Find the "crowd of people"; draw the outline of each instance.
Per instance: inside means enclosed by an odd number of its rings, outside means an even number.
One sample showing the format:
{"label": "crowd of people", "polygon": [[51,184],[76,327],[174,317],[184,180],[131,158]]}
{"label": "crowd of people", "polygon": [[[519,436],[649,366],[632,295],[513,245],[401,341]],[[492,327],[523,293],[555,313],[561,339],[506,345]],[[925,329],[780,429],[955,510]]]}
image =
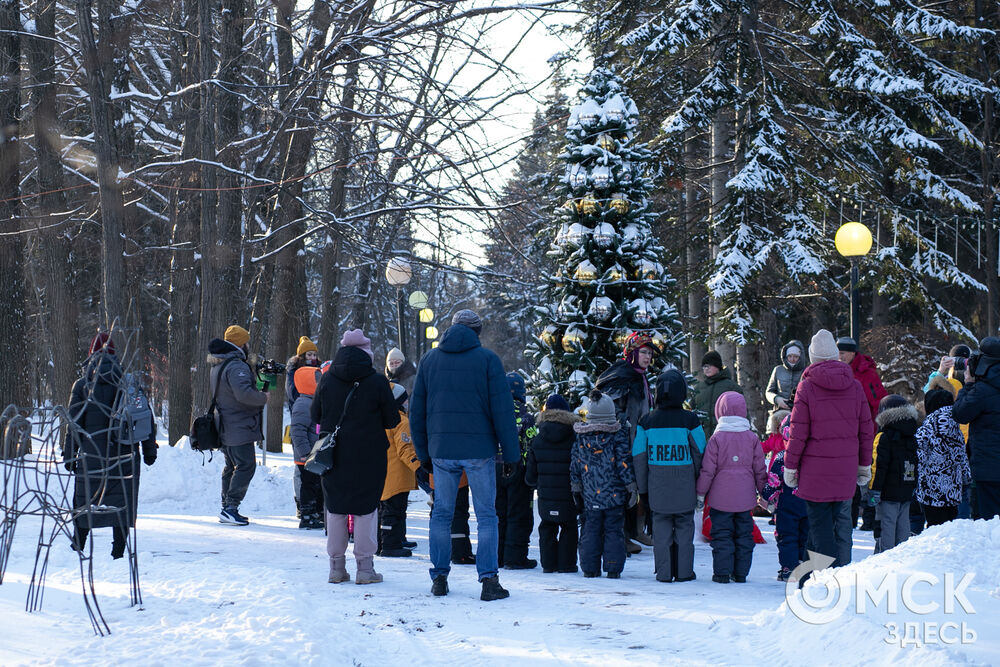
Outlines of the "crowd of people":
{"label": "crowd of people", "polygon": [[[712,548],[714,583],[746,582],[758,533],[753,514],[771,514],[779,552],[778,579],[787,582],[809,549],[832,558],[835,567],[850,563],[856,525],[875,531],[876,552],[890,549],[925,527],[960,518],[990,518],[1000,515],[1000,337],[983,338],[975,355],[967,345],[955,346],[930,376],[920,404],[884,390],[873,358],[860,352],[857,341],[819,329],[806,345],[797,339],[786,343],[764,393],[770,406],[767,432],[759,437],[751,424],[743,392],[716,350],[706,353],[693,390],[684,374],[669,364],[654,378],[649,371],[659,351],[650,335],[636,331],[625,341],[621,357],[593,381],[594,388],[577,407],[561,394],[549,395],[537,416],[527,405],[525,381],[518,373],[506,373],[498,356],[480,344],[482,321],[472,310],[460,310],[436,347],[423,356],[416,368],[396,347],[389,351],[383,373],[376,370],[371,340],[359,329],[345,332],[333,360],[321,364],[316,346],[305,336],[287,365],[286,391],[296,472],[293,491],[302,529],[326,529],[330,583],[350,582],[345,555],[352,540],[358,585],[382,582],[373,557],[408,557],[416,545],[406,539],[407,494],[418,486],[428,493],[432,507],[429,528],[431,593],[446,596],[452,564],[475,564],[485,601],[509,597],[499,580],[499,569],[532,569],[539,564],[528,556],[537,500],[540,561],[544,572],[620,578],[630,554],[653,547],[655,579],[664,583],[696,580],[693,548],[698,513]],[[210,383],[225,462],[222,475],[220,523],[248,525],[239,509],[255,469],[254,443],[262,439],[262,410],[268,395],[249,362],[249,332],[235,325],[209,344]],[[113,348],[96,338],[82,384],[114,383]],[[319,439],[335,433],[333,468],[319,476],[303,465]],[[468,524],[470,492],[477,520],[477,550],[472,555]],[[134,508],[118,525],[134,521]]]}

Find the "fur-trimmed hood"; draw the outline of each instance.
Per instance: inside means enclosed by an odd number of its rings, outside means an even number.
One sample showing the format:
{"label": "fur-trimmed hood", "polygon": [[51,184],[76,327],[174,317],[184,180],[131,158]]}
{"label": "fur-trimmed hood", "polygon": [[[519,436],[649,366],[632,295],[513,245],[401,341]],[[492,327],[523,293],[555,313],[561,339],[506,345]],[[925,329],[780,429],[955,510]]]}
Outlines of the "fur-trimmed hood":
{"label": "fur-trimmed hood", "polygon": [[891,425],[895,427],[908,420],[914,422],[914,428],[919,425],[920,419],[919,413],[915,407],[911,405],[904,405],[897,407],[888,409],[878,414],[876,418],[876,422],[880,428],[884,428]]}
{"label": "fur-trimmed hood", "polygon": [[211,340],[208,347],[208,354],[206,358],[207,364],[211,366],[218,365],[231,358],[242,360],[247,360],[246,356],[241,348],[230,342],[217,338]]}
{"label": "fur-trimmed hood", "polygon": [[620,422],[610,423],[592,423],[578,422],[573,424],[573,428],[576,433],[580,434],[595,433],[599,432],[614,433],[619,431],[622,426]]}
{"label": "fur-trimmed hood", "polygon": [[957,395],[958,390],[952,383],[950,379],[943,375],[935,375],[929,379],[927,391],[925,394],[934,389],[942,389],[947,391],[952,394],[953,398]]}
{"label": "fur-trimmed hood", "polygon": [[541,412],[536,421],[537,426],[548,422],[563,424],[570,426],[581,421],[580,417],[574,413],[563,410],[555,409],[550,409]]}

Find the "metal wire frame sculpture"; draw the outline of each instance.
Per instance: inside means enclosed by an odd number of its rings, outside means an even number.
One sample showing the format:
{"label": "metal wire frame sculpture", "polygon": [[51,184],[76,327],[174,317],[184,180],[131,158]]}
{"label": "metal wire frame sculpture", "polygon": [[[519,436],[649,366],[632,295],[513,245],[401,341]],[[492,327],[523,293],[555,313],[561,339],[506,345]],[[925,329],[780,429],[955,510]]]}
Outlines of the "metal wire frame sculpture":
{"label": "metal wire frame sculpture", "polygon": [[31,516],[38,521],[37,547],[25,607],[28,612],[41,610],[50,552],[61,535],[78,554],[84,605],[95,633],[101,636],[111,633],[98,604],[94,576],[94,539],[86,540],[95,528],[113,526],[119,555],[129,558],[130,606],[141,605],[135,530],[139,474],[139,445],[120,443],[120,416],[124,411],[127,375],[122,368],[129,368],[135,354],[135,331],[128,335],[120,329],[112,330],[113,338],[123,341],[121,358],[114,354],[114,345],[102,347],[86,358],[67,407],[38,408],[26,413],[11,404],[0,415],[0,472],[3,482],[0,492],[0,586],[7,570],[19,521]]}

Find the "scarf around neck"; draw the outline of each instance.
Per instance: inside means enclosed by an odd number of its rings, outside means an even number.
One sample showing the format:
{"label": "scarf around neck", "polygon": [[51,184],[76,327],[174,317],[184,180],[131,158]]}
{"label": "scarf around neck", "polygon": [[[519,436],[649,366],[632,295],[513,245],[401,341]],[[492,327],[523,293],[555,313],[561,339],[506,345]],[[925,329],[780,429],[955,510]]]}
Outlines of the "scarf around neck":
{"label": "scarf around neck", "polygon": [[749,421],[746,417],[730,416],[721,416],[718,421],[715,432],[737,432],[752,431],[751,426]]}

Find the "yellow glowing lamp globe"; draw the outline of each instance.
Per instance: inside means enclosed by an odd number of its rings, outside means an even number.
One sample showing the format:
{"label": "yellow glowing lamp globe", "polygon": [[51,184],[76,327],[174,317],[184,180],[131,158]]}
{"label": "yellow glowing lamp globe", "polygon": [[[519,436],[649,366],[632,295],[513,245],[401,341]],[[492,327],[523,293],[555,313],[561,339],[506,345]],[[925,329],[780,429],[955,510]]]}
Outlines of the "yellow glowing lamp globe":
{"label": "yellow glowing lamp globe", "polygon": [[856,257],[866,255],[872,247],[872,234],[866,226],[858,222],[848,222],[841,226],[836,233],[835,244],[837,250],[843,257]]}
{"label": "yellow glowing lamp globe", "polygon": [[418,313],[418,318],[421,323],[428,323],[432,322],[434,317],[434,313],[432,309],[428,308],[422,308]]}
{"label": "yellow glowing lamp globe", "polygon": [[425,335],[426,339],[430,340],[437,339],[439,332],[437,328],[433,326],[429,326],[425,328]]}

